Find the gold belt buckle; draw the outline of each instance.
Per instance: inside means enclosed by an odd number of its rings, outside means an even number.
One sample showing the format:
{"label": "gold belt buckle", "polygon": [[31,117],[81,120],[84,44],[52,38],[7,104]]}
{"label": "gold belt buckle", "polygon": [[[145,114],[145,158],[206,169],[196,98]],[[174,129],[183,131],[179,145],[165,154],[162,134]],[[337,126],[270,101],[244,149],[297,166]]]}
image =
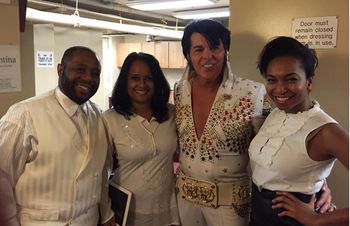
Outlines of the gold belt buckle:
{"label": "gold belt buckle", "polygon": [[242,217],[246,217],[249,216],[250,212],[251,192],[251,181],[249,177],[243,179],[238,182],[234,183],[232,191],[232,207],[235,209],[236,213]]}
{"label": "gold belt buckle", "polygon": [[245,204],[248,202],[250,202],[251,195],[250,186],[250,178],[249,178],[233,183],[232,196],[232,200],[235,205],[240,205]]}
{"label": "gold belt buckle", "polygon": [[208,181],[200,180],[199,180],[182,175],[178,175],[177,181],[177,185],[179,189],[179,193],[182,198],[186,200],[200,205],[207,206],[215,208],[218,206],[217,187],[218,186],[214,183]]}

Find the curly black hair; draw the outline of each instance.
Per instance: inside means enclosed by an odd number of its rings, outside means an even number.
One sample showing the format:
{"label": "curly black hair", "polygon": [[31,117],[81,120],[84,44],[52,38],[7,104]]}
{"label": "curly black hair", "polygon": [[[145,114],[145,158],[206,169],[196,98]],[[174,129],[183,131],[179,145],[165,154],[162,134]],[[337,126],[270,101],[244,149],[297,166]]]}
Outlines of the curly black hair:
{"label": "curly black hair", "polygon": [[274,59],[278,57],[286,56],[290,56],[300,61],[301,64],[305,72],[307,79],[311,79],[315,74],[315,70],[318,64],[318,59],[315,50],[311,49],[307,46],[304,45],[295,39],[291,37],[284,36],[280,36],[275,38],[266,44],[260,54],[258,61],[257,66],[262,76],[265,76],[267,69],[269,63]]}

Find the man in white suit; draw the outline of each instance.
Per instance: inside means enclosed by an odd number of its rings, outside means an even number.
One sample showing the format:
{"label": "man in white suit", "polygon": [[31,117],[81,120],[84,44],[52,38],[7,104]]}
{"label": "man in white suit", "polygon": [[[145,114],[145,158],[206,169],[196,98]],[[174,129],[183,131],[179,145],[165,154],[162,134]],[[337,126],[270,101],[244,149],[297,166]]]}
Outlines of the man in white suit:
{"label": "man in white suit", "polygon": [[104,210],[104,206],[100,204],[102,186],[106,184],[107,177],[102,176],[107,152],[107,140],[100,112],[96,105],[89,100],[96,92],[99,86],[101,66],[96,54],[90,49],[82,46],[75,46],[66,50],[57,69],[59,78],[57,88],[42,95],[14,104],[0,120],[0,170],[1,174],[0,189],[10,191],[5,193],[0,193],[1,200],[7,201],[5,205],[10,211],[0,213],[0,225],[42,226],[61,226],[66,225],[83,226],[97,226],[99,207],[102,211],[101,219],[104,226],[113,225],[113,213]]}

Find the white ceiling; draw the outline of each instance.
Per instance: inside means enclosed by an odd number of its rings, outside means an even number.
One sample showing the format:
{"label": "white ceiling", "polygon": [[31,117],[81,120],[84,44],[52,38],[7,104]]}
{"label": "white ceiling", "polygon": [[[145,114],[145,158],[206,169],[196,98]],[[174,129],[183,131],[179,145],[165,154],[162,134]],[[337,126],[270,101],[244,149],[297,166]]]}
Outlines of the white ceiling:
{"label": "white ceiling", "polygon": [[[125,18],[126,23],[137,23],[139,21],[143,21],[149,23],[159,24],[159,26],[167,26],[172,27],[176,26],[183,27],[188,23],[188,20],[177,19],[171,15],[176,11],[174,10],[150,11],[140,11],[127,7],[127,3],[134,0],[26,0],[28,1],[27,5],[28,7],[44,11],[69,14],[73,13],[76,6],[76,1],[78,1],[78,6],[80,11],[80,15],[86,14],[90,17],[97,17],[90,12],[98,12],[100,17],[105,17],[106,20],[116,20],[116,18]],[[215,5],[209,8],[216,8],[218,7],[229,6],[229,0],[216,0]],[[228,18],[222,18],[220,19],[215,19],[227,25],[228,21]],[[187,8],[189,7],[180,10],[190,10],[202,9],[206,7]],[[142,0],[146,2],[147,0]]]}
{"label": "white ceiling", "polygon": [[[186,7],[186,5],[184,5],[184,7],[180,9],[172,10],[171,9],[167,10],[163,10],[153,11],[153,13],[160,13],[165,15],[172,16],[173,13],[177,11],[192,10],[204,9],[208,7],[205,6],[201,7]],[[215,8],[220,7],[229,6],[229,0],[213,0],[213,1],[215,4],[209,8]],[[103,0],[101,1],[108,2],[112,2],[121,4],[127,6],[128,2],[129,3],[135,2],[132,0]],[[147,0],[135,0],[138,2],[150,2]]]}

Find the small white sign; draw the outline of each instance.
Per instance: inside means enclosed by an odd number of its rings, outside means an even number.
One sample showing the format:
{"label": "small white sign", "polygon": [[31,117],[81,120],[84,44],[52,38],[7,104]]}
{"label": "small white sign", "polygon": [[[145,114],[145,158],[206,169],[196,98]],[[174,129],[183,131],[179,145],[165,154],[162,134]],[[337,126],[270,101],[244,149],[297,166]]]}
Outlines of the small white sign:
{"label": "small white sign", "polygon": [[37,67],[54,67],[54,54],[53,52],[45,51],[37,51]]}
{"label": "small white sign", "polygon": [[293,19],[292,24],[292,36],[303,44],[307,44],[311,48],[316,49],[320,49],[335,48],[337,39],[337,30],[338,18],[335,16],[328,16],[326,17],[317,17],[301,18],[297,18]]}
{"label": "small white sign", "polygon": [[20,50],[19,46],[15,45],[0,45],[0,93],[13,92],[21,91],[21,83],[20,62]]}

